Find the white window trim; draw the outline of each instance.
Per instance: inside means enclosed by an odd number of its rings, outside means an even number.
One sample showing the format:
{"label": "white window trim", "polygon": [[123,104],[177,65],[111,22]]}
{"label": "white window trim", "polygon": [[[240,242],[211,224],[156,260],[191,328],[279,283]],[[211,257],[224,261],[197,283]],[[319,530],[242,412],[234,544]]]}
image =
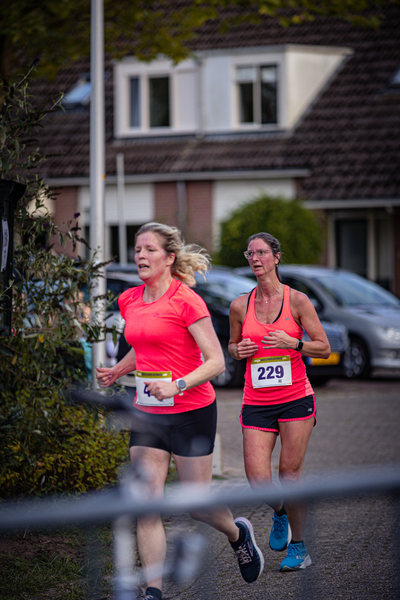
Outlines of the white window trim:
{"label": "white window trim", "polygon": [[[232,87],[231,91],[232,103],[232,122],[231,120],[232,131],[273,131],[280,130],[286,126],[285,112],[284,57],[284,51],[279,52],[273,52],[261,55],[259,54],[246,54],[232,57],[231,68],[231,77]],[[240,112],[239,86],[237,81],[236,72],[237,68],[242,66],[252,66],[258,69],[263,66],[275,66],[277,69],[277,123],[270,124],[252,123],[241,123],[239,118]]]}
{"label": "white window trim", "polygon": [[[162,59],[147,63],[140,62],[131,58],[115,63],[114,75],[115,79],[114,94],[115,133],[117,138],[143,136],[164,136],[196,132],[195,124],[191,129],[179,127],[179,118],[178,73],[193,73],[197,71],[197,64],[192,58],[174,66],[172,61]],[[166,77],[169,76],[170,110],[170,127],[150,127],[149,102],[149,79],[155,77]],[[134,77],[138,77],[140,81],[141,121],[140,127],[130,127],[130,91],[129,80]]]}

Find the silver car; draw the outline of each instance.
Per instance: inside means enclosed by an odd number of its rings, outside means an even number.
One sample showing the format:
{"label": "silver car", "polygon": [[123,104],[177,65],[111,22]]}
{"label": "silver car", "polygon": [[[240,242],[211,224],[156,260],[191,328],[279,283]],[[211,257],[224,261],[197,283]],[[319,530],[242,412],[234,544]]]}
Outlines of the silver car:
{"label": "silver car", "polygon": [[[315,266],[293,265],[281,265],[279,269],[284,283],[306,294],[313,303],[321,319],[327,319],[341,323],[347,327],[350,339],[350,348],[349,367],[346,374],[350,377],[369,377],[373,368],[400,369],[400,299],[378,285],[349,271]],[[244,267],[235,270],[243,275],[252,276],[251,267]]]}

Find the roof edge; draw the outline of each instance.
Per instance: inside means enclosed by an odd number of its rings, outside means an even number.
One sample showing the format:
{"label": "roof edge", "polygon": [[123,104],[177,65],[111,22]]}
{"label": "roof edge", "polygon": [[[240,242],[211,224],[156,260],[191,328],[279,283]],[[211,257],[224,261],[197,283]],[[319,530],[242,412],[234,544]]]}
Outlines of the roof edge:
{"label": "roof edge", "polygon": [[400,206],[400,198],[386,198],[384,199],[350,199],[346,200],[342,199],[320,200],[305,200],[303,204],[307,208],[314,210],[333,210],[337,209],[366,208],[372,208],[379,207],[377,208]]}
{"label": "roof edge", "polygon": [[[287,178],[293,179],[310,177],[311,173],[311,169],[292,169],[245,170],[235,171],[227,171],[219,172],[215,171],[193,172],[180,172],[141,174],[139,175],[126,174],[124,178],[125,183],[148,183],[170,181],[216,180],[276,179]],[[76,177],[44,178],[46,183],[51,187],[73,187],[86,185],[90,185],[90,177]],[[106,184],[112,184],[117,183],[117,175],[110,175],[105,178]]]}

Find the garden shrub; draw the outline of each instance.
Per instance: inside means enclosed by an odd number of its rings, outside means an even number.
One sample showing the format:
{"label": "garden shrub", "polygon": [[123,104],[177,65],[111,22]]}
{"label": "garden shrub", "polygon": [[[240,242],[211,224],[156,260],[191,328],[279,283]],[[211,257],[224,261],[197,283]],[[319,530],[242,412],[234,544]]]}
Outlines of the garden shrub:
{"label": "garden shrub", "polygon": [[253,201],[244,204],[232,212],[229,218],[222,222],[221,227],[220,248],[216,258],[217,263],[233,267],[243,266],[248,264],[243,255],[248,237],[262,231],[270,233],[279,240],[283,254],[281,262],[300,264],[316,264],[320,258],[322,247],[322,228],[313,212],[305,208],[299,200],[288,200],[280,197],[274,198],[262,194]]}
{"label": "garden shrub", "polygon": [[[78,243],[88,244],[80,235],[79,214],[75,214],[61,227],[56,225],[46,207],[54,196],[38,173],[46,158],[40,153],[33,135],[54,112],[60,110],[61,97],[36,107],[29,95],[29,73],[13,82],[0,81],[0,90],[3,101],[0,111],[0,178],[21,182],[27,186],[25,195],[18,205],[15,216],[14,274],[12,281],[5,283],[13,292],[13,336],[0,338],[0,424],[5,425],[0,435],[4,444],[1,455],[5,462],[0,470],[1,497],[54,492],[80,492],[112,484],[116,480],[119,466],[128,459],[127,433],[114,430],[105,410],[71,405],[67,391],[77,384],[89,386],[84,357],[83,342],[90,344],[103,339],[108,330],[116,339],[117,332],[104,324],[97,304],[100,298],[109,307],[113,299],[94,297],[92,291],[97,278],[101,277],[104,264],[96,263],[96,252],[87,263],[78,257],[52,251],[56,237],[64,247],[68,240],[75,251]],[[0,288],[0,311],[2,298],[7,290]]]}

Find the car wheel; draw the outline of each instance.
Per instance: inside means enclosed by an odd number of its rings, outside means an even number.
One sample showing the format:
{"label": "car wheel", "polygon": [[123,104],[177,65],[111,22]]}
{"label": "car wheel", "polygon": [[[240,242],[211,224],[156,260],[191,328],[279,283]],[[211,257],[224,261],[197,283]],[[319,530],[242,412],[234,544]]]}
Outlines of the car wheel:
{"label": "car wheel", "polygon": [[350,343],[348,363],[348,368],[346,373],[349,378],[368,378],[371,370],[368,350],[366,344],[359,338],[355,336],[350,336]]}
{"label": "car wheel", "polygon": [[220,339],[221,344],[225,360],[225,371],[213,379],[212,382],[216,387],[225,387],[229,388],[242,387],[244,384],[245,360],[239,361],[235,360],[228,352],[228,340],[224,339]]}

